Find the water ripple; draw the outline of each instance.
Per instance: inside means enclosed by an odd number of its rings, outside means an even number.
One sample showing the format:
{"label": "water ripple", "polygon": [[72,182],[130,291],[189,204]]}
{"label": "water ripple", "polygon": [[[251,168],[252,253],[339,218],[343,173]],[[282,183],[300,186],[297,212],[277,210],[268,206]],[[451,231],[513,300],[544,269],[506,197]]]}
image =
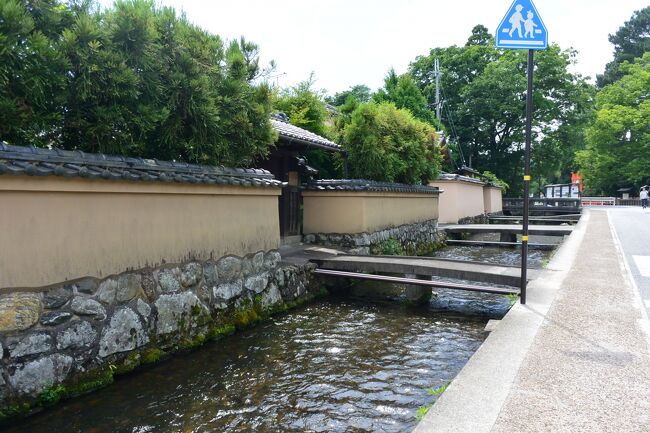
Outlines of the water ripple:
{"label": "water ripple", "polygon": [[415,424],[415,410],[436,398],[427,394],[426,389],[443,385],[453,378],[484,339],[484,318],[454,316],[425,308],[370,305],[335,299],[316,303],[276,319],[270,323],[211,344],[195,352],[179,356],[152,368],[120,379],[111,387],[62,405],[25,421],[10,432],[91,432],[95,433],[200,432],[409,432]]}

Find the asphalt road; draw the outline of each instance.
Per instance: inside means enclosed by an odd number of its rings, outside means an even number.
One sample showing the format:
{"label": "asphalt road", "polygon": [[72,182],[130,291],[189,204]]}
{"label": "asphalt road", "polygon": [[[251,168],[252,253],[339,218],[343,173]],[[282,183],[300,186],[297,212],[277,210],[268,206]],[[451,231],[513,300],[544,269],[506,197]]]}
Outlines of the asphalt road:
{"label": "asphalt road", "polygon": [[609,219],[615,230],[621,248],[625,257],[627,266],[637,287],[645,308],[646,314],[650,316],[650,207],[644,210],[640,207],[618,207],[608,209]]}

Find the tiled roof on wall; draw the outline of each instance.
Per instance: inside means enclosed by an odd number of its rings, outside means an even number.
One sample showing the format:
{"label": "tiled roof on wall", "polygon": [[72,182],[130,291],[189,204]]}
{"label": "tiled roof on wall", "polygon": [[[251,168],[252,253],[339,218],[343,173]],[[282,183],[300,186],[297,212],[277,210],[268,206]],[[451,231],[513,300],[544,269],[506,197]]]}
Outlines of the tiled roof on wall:
{"label": "tiled roof on wall", "polygon": [[393,192],[416,193],[436,194],[440,193],[439,188],[435,187],[420,185],[412,185],[396,183],[382,182],[373,181],[361,179],[343,179],[341,180],[319,180],[304,185],[305,190],[320,191],[359,191],[382,192]]}
{"label": "tiled roof on wall", "polygon": [[487,183],[479,179],[474,178],[457,174],[443,173],[438,176],[439,181],[440,180],[445,180],[449,181],[452,180],[456,180],[484,185]]}
{"label": "tiled roof on wall", "polygon": [[285,140],[290,142],[297,141],[306,146],[313,145],[316,147],[324,148],[335,151],[341,151],[341,146],[323,137],[299,127],[290,124],[286,115],[280,114],[275,114],[271,116],[271,121],[272,125],[277,131],[281,140]]}
{"label": "tiled roof on wall", "polygon": [[148,159],[88,153],[55,149],[15,146],[0,142],[0,175],[5,174],[40,176],[82,177],[96,179],[139,181],[155,181],[200,184],[216,184],[242,186],[280,187],[284,184],[276,179],[267,170],[230,168]]}

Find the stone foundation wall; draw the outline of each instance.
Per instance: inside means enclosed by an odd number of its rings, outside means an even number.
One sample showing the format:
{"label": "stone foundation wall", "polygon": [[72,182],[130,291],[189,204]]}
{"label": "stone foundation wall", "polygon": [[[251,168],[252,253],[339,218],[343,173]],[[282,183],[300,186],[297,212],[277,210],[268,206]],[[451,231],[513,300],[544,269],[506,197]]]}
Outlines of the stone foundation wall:
{"label": "stone foundation wall", "polygon": [[482,214],[478,215],[469,217],[465,217],[458,220],[458,224],[485,224],[489,223],[489,215],[485,214]]}
{"label": "stone foundation wall", "polygon": [[310,285],[313,264],[302,267],[282,263],[280,253],[274,250],[240,257],[226,256],[217,261],[191,262],[123,273],[103,279],[87,278],[65,283],[40,291],[0,294],[0,419],[24,414],[35,408],[52,404],[62,398],[78,395],[112,382],[113,375],[130,371],[142,364],[154,362],[178,350],[196,347],[204,342],[233,332],[272,313],[285,310],[315,295],[316,289]]}
{"label": "stone foundation wall", "polygon": [[459,219],[458,224],[489,224],[489,216],[498,216],[503,215],[503,212],[495,212],[487,214],[482,214],[470,217],[467,217]]}
{"label": "stone foundation wall", "polygon": [[435,218],[431,220],[392,227],[370,233],[343,234],[329,233],[323,233],[311,234],[303,236],[303,243],[349,248],[349,253],[361,255],[381,254],[385,244],[392,241],[407,255],[422,255],[427,254],[437,249],[444,240],[444,235],[438,231],[438,222]]}

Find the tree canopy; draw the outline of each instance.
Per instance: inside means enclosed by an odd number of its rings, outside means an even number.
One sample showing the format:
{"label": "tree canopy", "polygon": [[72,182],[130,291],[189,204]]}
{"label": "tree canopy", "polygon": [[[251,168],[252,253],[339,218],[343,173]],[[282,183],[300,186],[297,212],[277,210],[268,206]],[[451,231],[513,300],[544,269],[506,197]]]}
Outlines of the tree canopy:
{"label": "tree canopy", "polygon": [[441,157],[435,146],[437,138],[434,128],[428,124],[417,119],[407,109],[399,109],[391,102],[371,102],[358,106],[352,114],[350,123],[346,125],[343,134],[343,145],[349,155],[350,175],[354,177],[380,181],[398,182],[412,184],[426,184],[438,175]]}
{"label": "tree canopy", "polygon": [[650,181],[650,51],[633,63],[625,63],[620,66],[622,77],[617,81],[604,87],[597,96],[595,121],[587,130],[587,149],[578,152],[578,160],[585,178],[585,182],[590,194],[601,194],[613,195],[618,188],[633,185],[639,188]]}
{"label": "tree canopy", "polygon": [[384,88],[379,90],[373,95],[373,99],[378,102],[392,102],[398,108],[409,110],[416,118],[432,125],[438,129],[441,127],[430,107],[426,98],[420,90],[410,74],[405,74],[398,76],[392,68],[385,77]]}
{"label": "tree canopy", "polygon": [[343,106],[350,97],[354,98],[355,102],[362,103],[369,102],[371,98],[372,94],[370,88],[365,85],[355,85],[349,89],[341,92],[337,92],[333,97],[325,97],[326,102],[334,106],[338,107]]}
{"label": "tree canopy", "polygon": [[619,67],[625,62],[633,62],[635,58],[641,58],[645,53],[650,51],[650,5],[634,13],[630,20],[625,23],[615,34],[609,36],[609,40],[614,46],[614,59],[606,65],[605,72],[597,77],[597,83],[600,88],[612,83],[621,78],[625,74]]}
{"label": "tree canopy", "polygon": [[16,144],[52,145],[70,149],[216,164],[243,165],[266,153],[276,137],[268,119],[271,111],[271,90],[264,84],[252,84],[261,72],[255,45],[243,39],[225,43],[222,39],[199,28],[170,8],[156,6],[152,0],[118,0],[111,9],[100,10],[90,2],[0,0],[0,119],[0,139]]}
{"label": "tree canopy", "polygon": [[329,117],[324,101],[324,91],[314,89],[314,76],[313,72],[309,79],[301,82],[294,86],[281,90],[274,102],[275,109],[284,113],[289,117],[290,123],[322,136],[328,137],[330,133],[328,125]]}
{"label": "tree canopy", "polygon": [[[432,49],[428,55],[416,58],[409,68],[410,73],[430,104],[434,102],[434,61],[439,58],[442,75],[441,79],[445,106],[443,120],[453,137],[459,141],[465,155],[464,163],[480,171],[490,171],[509,184],[515,193],[520,193],[523,168],[527,52],[517,50],[499,50],[493,47],[493,38],[483,26],[476,26],[466,45]],[[535,178],[543,177],[545,181],[563,180],[574,165],[574,151],[583,147],[582,132],[589,118],[594,89],[580,76],[569,72],[568,68],[575,60],[576,52],[562,49],[553,43],[548,50],[536,52],[535,59],[533,132],[533,174]]]}

